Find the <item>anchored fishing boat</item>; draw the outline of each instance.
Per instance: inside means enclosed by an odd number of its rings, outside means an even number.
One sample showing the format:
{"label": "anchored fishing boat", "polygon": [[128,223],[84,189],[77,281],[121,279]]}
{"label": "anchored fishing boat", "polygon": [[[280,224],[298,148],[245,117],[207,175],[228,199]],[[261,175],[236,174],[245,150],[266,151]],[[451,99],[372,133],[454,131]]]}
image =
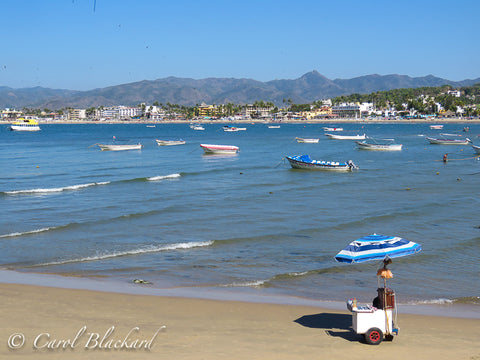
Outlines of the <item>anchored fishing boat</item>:
{"label": "anchored fishing boat", "polygon": [[323,130],[326,131],[332,132],[339,131],[337,132],[343,131],[343,128],[341,127],[323,127]]}
{"label": "anchored fishing boat", "polygon": [[142,148],[142,144],[138,143],[140,144],[97,144],[103,152],[104,151],[114,151],[133,150],[139,150]]}
{"label": "anchored fishing boat", "polygon": [[446,145],[467,145],[472,142],[469,138],[461,139],[441,138],[436,138],[426,137],[426,139],[431,143],[429,144]]}
{"label": "anchored fishing boat", "polygon": [[372,138],[371,137],[368,143],[367,140],[363,141],[356,141],[357,144],[359,149],[371,150],[384,151],[398,151],[402,150],[402,144],[395,144],[393,143],[394,139],[380,139],[376,140]]}
{"label": "anchored fishing boat", "polygon": [[366,135],[365,134],[361,135],[360,134],[354,135],[340,135],[325,133],[325,135],[331,139],[340,140],[362,140],[366,139]]}
{"label": "anchored fishing boat", "polygon": [[472,148],[474,149],[477,154],[480,154],[480,146],[478,146],[471,144]]}
{"label": "anchored fishing boat", "polygon": [[298,143],[318,143],[319,141],[319,139],[317,138],[301,138],[297,137],[295,138]]}
{"label": "anchored fishing boat", "polygon": [[200,146],[204,151],[205,154],[235,154],[239,151],[239,147],[235,146],[228,145],[224,145],[204,144],[200,144]]}
{"label": "anchored fishing boat", "polygon": [[323,161],[315,160],[311,159],[309,155],[297,155],[295,156],[286,156],[286,158],[289,162],[292,168],[297,169],[319,170],[340,171],[351,171],[359,168],[353,163],[352,159],[347,162],[339,162]]}
{"label": "anchored fishing boat", "polygon": [[160,146],[164,146],[181,145],[186,143],[186,141],[184,140],[162,140],[156,139],[157,144]]}
{"label": "anchored fishing boat", "polygon": [[231,132],[244,131],[248,130],[244,127],[243,128],[235,127],[231,127],[227,125],[223,127],[223,130],[226,132]]}

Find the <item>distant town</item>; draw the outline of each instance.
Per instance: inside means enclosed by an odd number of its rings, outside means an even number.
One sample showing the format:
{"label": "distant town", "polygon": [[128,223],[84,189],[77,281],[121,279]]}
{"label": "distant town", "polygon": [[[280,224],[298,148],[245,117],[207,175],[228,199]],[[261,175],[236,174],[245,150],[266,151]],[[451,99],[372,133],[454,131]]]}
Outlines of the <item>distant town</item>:
{"label": "distant town", "polygon": [[283,99],[283,106],[275,106],[272,102],[258,101],[252,104],[240,105],[230,103],[217,105],[204,103],[191,106],[155,102],[151,104],[142,103],[135,106],[92,107],[85,109],[67,107],[59,110],[24,108],[20,110],[14,109],[5,109],[1,111],[0,121],[13,121],[19,118],[34,119],[44,122],[135,122],[208,121],[258,121],[275,122],[298,121],[323,121],[343,119],[397,120],[451,118],[478,119],[480,115],[480,83],[476,85],[455,90],[450,86],[392,90],[363,95],[355,94],[327,99],[317,100],[310,104],[295,104],[289,99]]}

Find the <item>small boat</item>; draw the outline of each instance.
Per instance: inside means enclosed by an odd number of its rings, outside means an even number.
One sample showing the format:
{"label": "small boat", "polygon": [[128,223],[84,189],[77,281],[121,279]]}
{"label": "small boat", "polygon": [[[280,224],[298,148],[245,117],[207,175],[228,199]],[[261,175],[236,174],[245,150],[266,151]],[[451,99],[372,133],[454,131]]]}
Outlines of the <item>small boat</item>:
{"label": "small boat", "polygon": [[319,141],[319,139],[317,138],[301,138],[297,137],[295,138],[298,143],[318,143]]}
{"label": "small boat", "polygon": [[474,149],[477,154],[480,154],[480,146],[478,146],[471,144],[472,148]]}
{"label": "small boat", "polygon": [[358,135],[340,135],[325,133],[325,135],[331,139],[340,140],[364,140],[366,139],[366,135],[365,134],[361,135],[357,134]]}
{"label": "small boat", "polygon": [[430,125],[430,129],[438,129],[436,130],[440,129],[444,129],[443,128],[444,125]]}
{"label": "small boat", "polygon": [[235,154],[239,151],[239,147],[235,146],[228,145],[224,145],[204,144],[200,144],[200,146],[204,151],[205,154]]}
{"label": "small boat", "polygon": [[157,126],[153,125],[146,125],[147,128],[154,128]]}
{"label": "small boat", "polygon": [[392,139],[379,139],[378,141],[370,138],[371,140],[370,142],[364,141],[355,141],[357,144],[359,149],[371,150],[384,151],[398,151],[402,150],[402,144],[399,144],[389,143],[395,141]]}
{"label": "small boat", "polygon": [[268,125],[268,128],[271,129],[277,129],[281,127],[280,125]]}
{"label": "small boat", "polygon": [[164,146],[181,145],[186,143],[186,141],[184,140],[162,140],[156,139],[157,144],[160,146]]}
{"label": "small boat", "polygon": [[435,138],[427,137],[425,138],[431,143],[429,144],[448,145],[467,145],[472,142],[469,138],[461,139],[440,138]]}
{"label": "small boat", "polygon": [[226,126],[223,127],[223,130],[226,132],[231,132],[244,131],[248,130],[245,128],[231,127],[226,125]]}
{"label": "small boat", "polygon": [[10,130],[15,131],[39,131],[42,129],[39,127],[39,123],[36,120],[30,119],[19,118],[16,122],[12,123],[10,127]]}
{"label": "small boat", "polygon": [[195,125],[190,125],[190,129],[191,127],[193,130],[202,131],[206,129],[201,125],[197,124]]}
{"label": "small boat", "polygon": [[140,144],[97,144],[103,152],[104,151],[113,151],[132,150],[139,150],[142,148],[142,144],[138,143]]}
{"label": "small boat", "polygon": [[340,128],[334,127],[323,127],[324,131],[334,132],[337,131],[343,131],[343,128],[339,127]]}
{"label": "small boat", "polygon": [[297,169],[319,170],[340,171],[351,171],[359,168],[350,160],[347,162],[336,162],[324,161],[312,160],[309,155],[298,155],[294,156],[286,156],[292,168]]}

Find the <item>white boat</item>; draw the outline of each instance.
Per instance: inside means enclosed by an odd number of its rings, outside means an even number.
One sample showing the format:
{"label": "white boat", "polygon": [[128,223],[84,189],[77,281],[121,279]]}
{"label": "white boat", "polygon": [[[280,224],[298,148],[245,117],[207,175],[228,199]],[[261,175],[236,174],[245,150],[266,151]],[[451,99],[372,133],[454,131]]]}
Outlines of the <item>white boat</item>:
{"label": "white boat", "polygon": [[10,130],[15,131],[40,131],[41,129],[39,126],[38,122],[36,120],[30,119],[19,118],[19,119],[10,125]]}
{"label": "white boat", "polygon": [[435,138],[427,137],[425,138],[431,143],[429,144],[448,145],[467,145],[472,142],[469,138],[461,139],[440,138]]}
{"label": "white boat", "polygon": [[193,130],[202,131],[206,129],[202,126],[203,125],[196,124],[198,125],[190,125],[190,129],[191,127]]}
{"label": "white boat", "polygon": [[443,128],[444,125],[430,125],[430,129],[438,129],[436,130],[440,129],[444,129]]}
{"label": "white boat", "polygon": [[382,143],[380,143],[372,139],[372,141],[371,142],[363,141],[356,141],[357,144],[359,149],[371,150],[384,151],[398,151],[402,150],[402,144],[399,144],[389,143],[386,141],[394,141],[389,139],[387,140],[381,139]]}
{"label": "white boat", "polygon": [[472,148],[474,149],[477,154],[480,154],[480,146],[478,146],[471,144]]}
{"label": "white boat", "polygon": [[319,141],[319,139],[317,138],[301,138],[297,137],[295,138],[298,143],[318,143]]}
{"label": "white boat", "polygon": [[181,145],[186,143],[186,141],[184,140],[162,140],[156,139],[157,144],[160,146],[164,146]]}
{"label": "white boat", "polygon": [[277,129],[281,127],[280,125],[268,125],[268,128],[271,129]]}
{"label": "white boat", "polygon": [[104,151],[113,151],[132,150],[138,150],[142,148],[142,144],[138,143],[140,144],[97,144],[103,152]]}
{"label": "white boat", "polygon": [[224,126],[223,129],[225,132],[230,132],[245,131],[248,129],[244,128],[240,128],[236,127]]}
{"label": "white boat", "polygon": [[351,171],[359,168],[350,160],[347,162],[336,162],[324,161],[312,160],[309,155],[298,155],[294,156],[288,156],[286,157],[290,164],[292,168],[297,169],[319,170],[338,171]]}
{"label": "white boat", "polygon": [[354,135],[340,135],[325,133],[325,135],[331,139],[340,140],[364,140],[366,139],[366,135],[365,134],[361,135],[360,134]]}
{"label": "white boat", "polygon": [[334,132],[339,131],[337,132],[342,131],[343,131],[343,128],[339,127],[340,128],[334,127],[323,127],[324,131]]}
{"label": "white boat", "polygon": [[204,144],[200,144],[200,147],[204,150],[205,154],[235,154],[239,151],[239,147],[230,145],[224,145]]}

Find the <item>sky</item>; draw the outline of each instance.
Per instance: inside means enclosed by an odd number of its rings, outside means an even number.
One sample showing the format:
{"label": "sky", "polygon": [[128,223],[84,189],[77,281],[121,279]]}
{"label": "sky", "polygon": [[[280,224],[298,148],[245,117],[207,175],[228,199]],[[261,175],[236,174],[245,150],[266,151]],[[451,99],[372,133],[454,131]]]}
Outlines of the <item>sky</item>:
{"label": "sky", "polygon": [[478,23],[480,0],[446,0],[295,0],[224,0],[2,0],[0,71],[0,85],[15,88],[42,87],[58,89],[88,90],[145,80],[153,80],[171,76],[198,79],[211,77],[224,78],[246,78],[264,81],[279,79],[295,79],[314,69],[329,79],[347,79],[370,74],[398,74],[416,77],[431,75],[455,81],[480,78],[480,27]]}

